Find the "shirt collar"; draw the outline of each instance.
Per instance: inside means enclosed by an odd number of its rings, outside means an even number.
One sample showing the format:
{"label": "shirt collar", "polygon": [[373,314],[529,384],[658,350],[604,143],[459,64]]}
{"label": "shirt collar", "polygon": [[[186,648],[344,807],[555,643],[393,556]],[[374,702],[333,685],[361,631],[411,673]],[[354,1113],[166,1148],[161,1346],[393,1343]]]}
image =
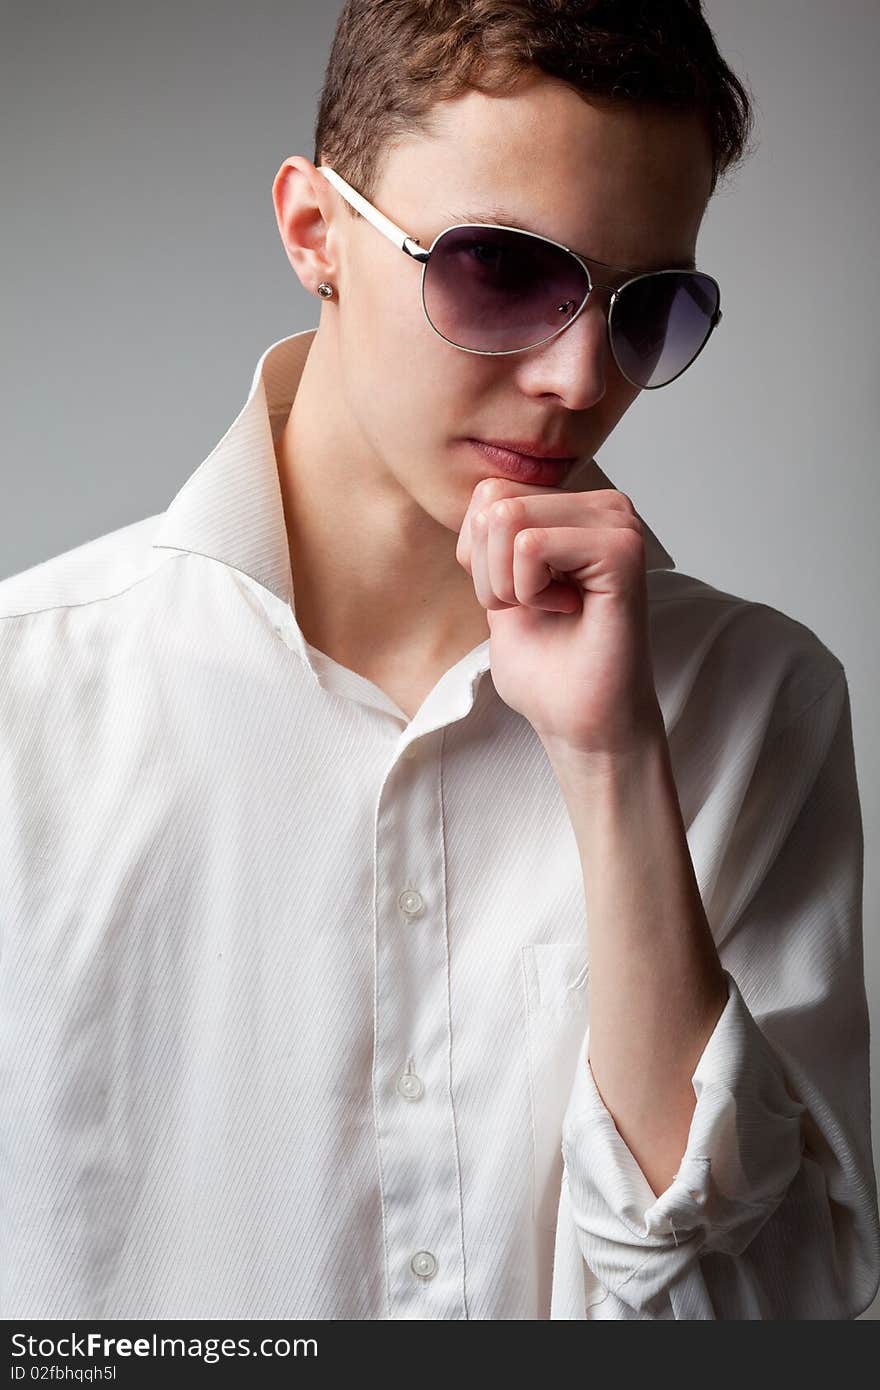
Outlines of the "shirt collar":
{"label": "shirt collar", "polygon": [[[293,607],[293,579],[274,442],[290,409],[316,329],[312,328],[282,338],[265,349],[257,363],[247,400],[220,440],[180,488],[161,518],[152,547],[200,554],[241,571]],[[675,562],[640,516],[645,530],[647,570],[675,568]],[[588,458],[574,468],[562,486],[573,491],[591,463]],[[613,487],[611,480],[595,465],[604,486]]]}

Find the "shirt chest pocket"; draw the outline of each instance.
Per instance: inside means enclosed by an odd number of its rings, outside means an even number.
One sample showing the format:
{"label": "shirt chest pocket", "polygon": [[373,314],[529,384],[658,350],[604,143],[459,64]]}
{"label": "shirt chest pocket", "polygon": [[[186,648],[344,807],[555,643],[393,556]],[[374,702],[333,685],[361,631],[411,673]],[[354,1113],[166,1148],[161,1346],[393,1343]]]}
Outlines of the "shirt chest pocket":
{"label": "shirt chest pocket", "polygon": [[529,943],[521,947],[528,1058],[531,1127],[533,1146],[532,1209],[534,1220],[545,1229],[555,1229],[563,1168],[562,1125],[588,1023],[588,965],[586,944],[583,940],[559,943]]}

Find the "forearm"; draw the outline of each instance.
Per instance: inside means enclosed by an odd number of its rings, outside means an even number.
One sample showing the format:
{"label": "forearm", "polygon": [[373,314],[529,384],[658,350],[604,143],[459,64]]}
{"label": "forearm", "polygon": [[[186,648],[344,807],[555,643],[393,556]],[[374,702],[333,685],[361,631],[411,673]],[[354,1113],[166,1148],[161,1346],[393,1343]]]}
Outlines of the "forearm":
{"label": "forearm", "polygon": [[671,1183],[684,1152],[696,1100],[690,1077],[727,1001],[726,983],[698,890],[677,795],[665,733],[658,710],[658,724],[624,757],[597,759],[547,745],[548,756],[562,788],[578,844],[584,879],[590,970],[589,998],[590,1066],[602,1100],[657,1196]]}

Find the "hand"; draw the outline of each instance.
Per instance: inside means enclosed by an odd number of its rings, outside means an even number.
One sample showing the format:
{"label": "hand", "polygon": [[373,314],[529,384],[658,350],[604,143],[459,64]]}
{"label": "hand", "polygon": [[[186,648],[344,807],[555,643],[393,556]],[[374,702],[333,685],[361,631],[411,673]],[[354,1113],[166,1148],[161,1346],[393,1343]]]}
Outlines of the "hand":
{"label": "hand", "polygon": [[654,683],[649,636],[643,526],[627,496],[615,489],[566,492],[493,477],[482,479],[474,489],[459,535],[455,557],[472,577],[477,597],[488,613],[492,679],[502,700],[530,721],[546,746],[589,755],[615,755],[636,750],[665,730]]}

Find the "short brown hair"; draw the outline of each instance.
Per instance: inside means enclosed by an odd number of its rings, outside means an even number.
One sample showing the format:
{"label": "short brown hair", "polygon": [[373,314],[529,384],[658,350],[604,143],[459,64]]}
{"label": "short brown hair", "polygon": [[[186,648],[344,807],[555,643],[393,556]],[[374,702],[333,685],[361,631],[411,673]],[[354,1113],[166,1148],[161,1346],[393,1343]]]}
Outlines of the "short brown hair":
{"label": "short brown hair", "polygon": [[707,122],[714,160],[710,196],[721,177],[744,159],[755,116],[746,87],[722,59],[699,0],[346,0],[336,27],[316,119],[314,164],[328,163],[369,200],[375,195],[388,152],[406,135],[433,133],[432,107],[471,88],[490,94],[506,92],[537,69],[566,82],[588,99],[638,103],[685,112],[701,112]]}

